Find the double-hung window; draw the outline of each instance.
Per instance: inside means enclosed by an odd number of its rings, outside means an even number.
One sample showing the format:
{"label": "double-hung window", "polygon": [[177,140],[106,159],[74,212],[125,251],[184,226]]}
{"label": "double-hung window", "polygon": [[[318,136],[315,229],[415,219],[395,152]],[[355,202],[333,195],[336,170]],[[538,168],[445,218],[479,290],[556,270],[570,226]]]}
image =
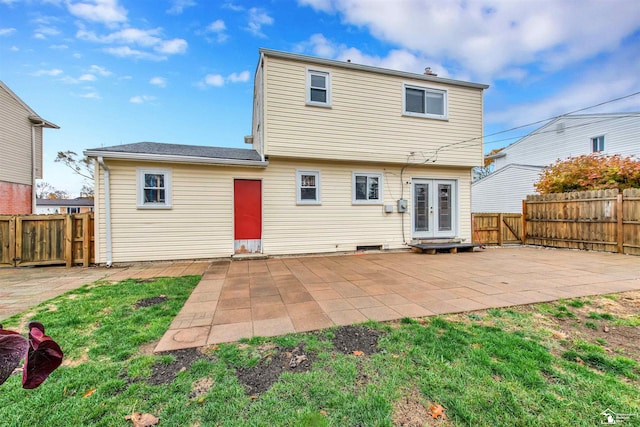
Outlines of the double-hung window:
{"label": "double-hung window", "polygon": [[382,173],[371,173],[353,172],[353,186],[352,190],[353,198],[352,202],[355,204],[381,204],[383,200]]}
{"label": "double-hung window", "polygon": [[320,171],[298,170],[296,172],[296,180],[297,204],[321,204],[320,193]]}
{"label": "double-hung window", "polygon": [[431,118],[447,119],[447,91],[437,89],[408,85],[404,84],[403,115]]}
{"label": "double-hung window", "polygon": [[592,152],[594,153],[598,153],[604,151],[604,145],[605,141],[604,139],[604,135],[600,136],[591,138]]}
{"label": "double-hung window", "polygon": [[307,105],[331,107],[331,77],[330,72],[307,69],[307,76],[306,101]]}
{"label": "double-hung window", "polygon": [[137,171],[137,208],[165,209],[171,208],[171,171],[168,169],[145,169],[139,168]]}

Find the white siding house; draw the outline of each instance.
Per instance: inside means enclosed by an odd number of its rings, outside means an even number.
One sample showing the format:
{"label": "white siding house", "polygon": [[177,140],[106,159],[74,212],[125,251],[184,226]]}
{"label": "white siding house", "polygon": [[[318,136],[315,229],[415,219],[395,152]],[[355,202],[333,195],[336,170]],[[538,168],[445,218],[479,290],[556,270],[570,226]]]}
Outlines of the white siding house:
{"label": "white siding house", "polygon": [[640,156],[640,113],[612,113],[606,114],[571,115],[557,118],[492,156],[494,160],[494,172],[472,184],[472,212],[493,212],[516,213],[522,212],[521,202],[529,194],[535,194],[534,185],[543,169],[556,161],[591,153],[630,155]]}
{"label": "white siding house", "polygon": [[[482,96],[485,85],[397,71],[262,49],[255,77],[252,134],[244,139],[252,149],[190,146],[147,142],[87,150],[85,154],[96,159],[95,217],[96,231],[96,261],[105,264],[137,261],[226,257],[236,254],[257,253],[269,255],[355,251],[359,248],[399,249],[419,240],[471,241],[471,170],[482,162]],[[455,144],[472,139],[474,143]]]}

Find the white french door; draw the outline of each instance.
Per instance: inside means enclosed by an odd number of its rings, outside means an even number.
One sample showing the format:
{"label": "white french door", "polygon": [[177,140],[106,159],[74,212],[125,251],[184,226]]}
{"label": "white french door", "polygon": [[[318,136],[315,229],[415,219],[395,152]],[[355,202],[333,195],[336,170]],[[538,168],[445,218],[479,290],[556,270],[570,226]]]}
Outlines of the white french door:
{"label": "white french door", "polygon": [[412,236],[417,239],[428,238],[448,238],[455,237],[457,232],[457,196],[456,192],[457,182],[453,180],[412,179]]}

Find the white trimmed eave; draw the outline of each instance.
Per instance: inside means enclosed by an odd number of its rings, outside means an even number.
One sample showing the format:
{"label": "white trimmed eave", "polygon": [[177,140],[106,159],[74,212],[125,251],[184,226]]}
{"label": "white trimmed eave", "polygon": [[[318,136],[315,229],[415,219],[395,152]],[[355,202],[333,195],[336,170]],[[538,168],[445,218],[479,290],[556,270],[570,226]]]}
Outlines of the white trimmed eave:
{"label": "white trimmed eave", "polygon": [[116,159],[154,162],[171,163],[209,164],[213,165],[230,166],[238,166],[251,167],[266,168],[270,162],[266,161],[244,160],[221,158],[217,158],[190,156],[170,155],[159,154],[139,153],[115,152],[87,150],[83,153],[88,157],[102,157],[105,159]]}

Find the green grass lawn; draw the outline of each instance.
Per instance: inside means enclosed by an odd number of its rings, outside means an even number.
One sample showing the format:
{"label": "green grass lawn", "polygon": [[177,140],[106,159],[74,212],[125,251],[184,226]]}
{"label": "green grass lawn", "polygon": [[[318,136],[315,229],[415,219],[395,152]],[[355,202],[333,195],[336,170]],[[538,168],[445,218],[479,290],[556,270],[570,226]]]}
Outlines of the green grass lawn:
{"label": "green grass lawn", "polygon": [[[604,420],[600,413],[608,408],[618,413],[639,414],[622,425],[640,425],[639,368],[636,356],[608,350],[605,340],[558,335],[551,320],[570,322],[583,310],[590,309],[589,323],[599,328],[602,321],[617,321],[579,299],[545,304],[527,309],[492,309],[485,312],[382,323],[369,322],[361,327],[378,335],[376,351],[364,354],[338,351],[334,344],[338,329],[272,338],[259,338],[207,348],[190,366],[163,383],[151,381],[156,373],[175,362],[177,355],[152,355],[145,349],[162,336],[199,280],[199,275],[146,281],[127,280],[117,283],[98,282],[68,293],[3,322],[5,328],[23,331],[27,320],[40,320],[65,353],[65,363],[36,390],[22,390],[19,375],[13,375],[0,389],[0,424],[10,426],[131,426],[125,417],[135,412],[150,413],[160,418],[160,426],[390,426],[435,404],[442,405],[447,418],[436,420],[426,415],[417,425],[470,426],[596,426]],[[307,354],[307,369],[287,369],[264,391],[251,394],[238,377],[238,372],[265,367],[296,347]],[[142,299],[167,296],[161,303],[147,306],[135,305]],[[637,320],[627,327],[639,328]]]}

